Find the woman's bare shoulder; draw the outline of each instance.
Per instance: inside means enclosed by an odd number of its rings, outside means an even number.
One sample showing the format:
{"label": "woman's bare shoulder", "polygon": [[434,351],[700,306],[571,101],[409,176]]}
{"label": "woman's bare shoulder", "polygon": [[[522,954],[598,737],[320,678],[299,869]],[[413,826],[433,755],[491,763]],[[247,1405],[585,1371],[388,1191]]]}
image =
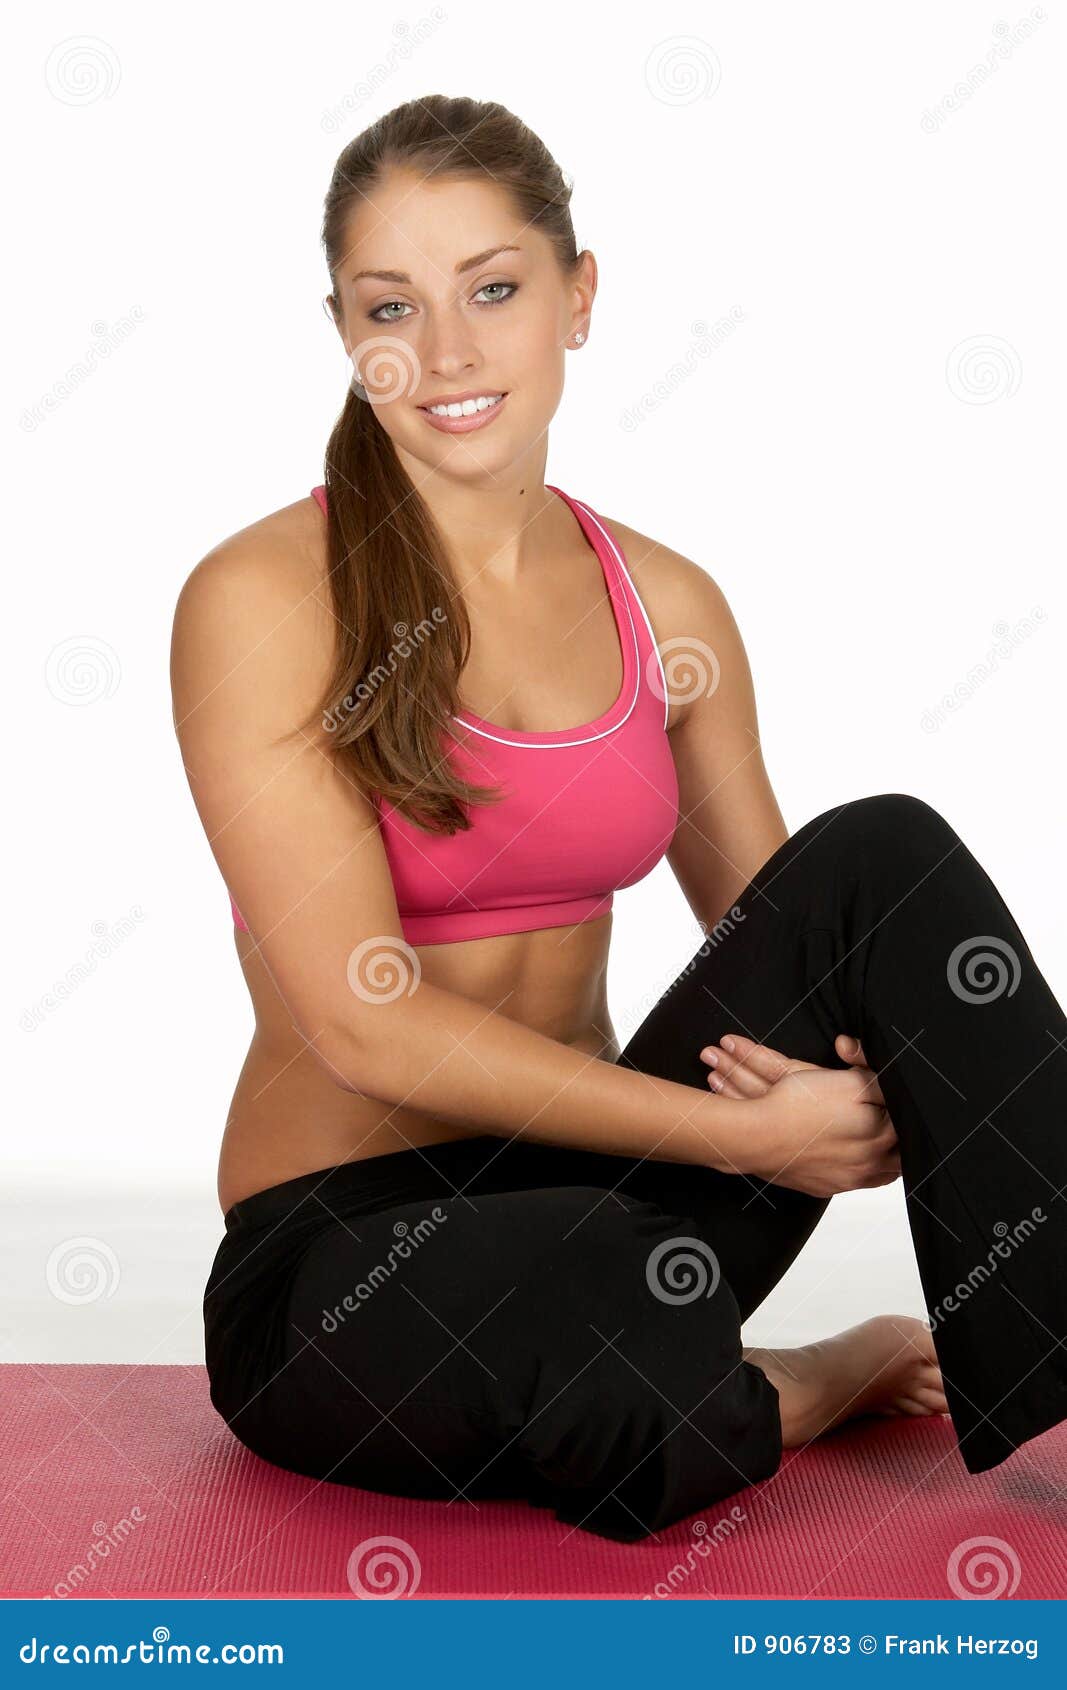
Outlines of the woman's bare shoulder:
{"label": "woman's bare shoulder", "polygon": [[315,700],[334,658],[336,629],[326,573],[325,523],[316,501],[310,495],[254,521],[220,541],[199,559],[183,582],[175,607],[172,634],[172,671],[189,697],[198,698],[223,685],[236,700],[243,685],[250,689],[247,706],[284,715]]}
{"label": "woman's bare shoulder", "polygon": [[321,585],[325,578],[325,520],[316,499],[310,494],[257,519],[220,540],[196,563],[185,583],[184,591],[192,581],[217,583],[219,590],[228,587],[271,593]]}
{"label": "woman's bare shoulder", "polygon": [[659,639],[671,637],[679,631],[691,634],[716,623],[729,613],[725,598],[717,582],[704,565],[618,520],[605,516],[604,520],[617,540],[635,585]]}

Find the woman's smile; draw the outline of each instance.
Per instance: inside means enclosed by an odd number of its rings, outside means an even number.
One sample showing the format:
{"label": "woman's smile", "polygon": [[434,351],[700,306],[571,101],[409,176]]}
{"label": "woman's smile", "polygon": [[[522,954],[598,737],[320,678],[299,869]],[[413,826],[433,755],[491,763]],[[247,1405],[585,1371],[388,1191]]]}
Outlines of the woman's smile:
{"label": "woman's smile", "polygon": [[444,432],[453,433],[464,433],[487,426],[500,413],[507,398],[507,392],[497,396],[488,394],[478,396],[493,400],[482,409],[474,410],[466,414],[452,415],[432,411],[422,406],[417,407],[430,425]]}

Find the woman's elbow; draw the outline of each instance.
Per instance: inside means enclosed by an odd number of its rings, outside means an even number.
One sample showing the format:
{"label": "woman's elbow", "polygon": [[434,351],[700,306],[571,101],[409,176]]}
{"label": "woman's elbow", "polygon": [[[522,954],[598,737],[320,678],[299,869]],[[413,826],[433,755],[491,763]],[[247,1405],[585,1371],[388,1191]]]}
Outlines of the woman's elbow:
{"label": "woman's elbow", "polygon": [[309,1042],[319,1064],[338,1088],[349,1093],[376,1098],[385,1103],[396,1103],[403,1094],[398,1088],[402,1080],[397,1052],[417,1048],[417,1041],[412,1034],[409,1017],[395,1005],[380,1005],[355,1016],[343,1024],[327,1027],[318,1038]]}

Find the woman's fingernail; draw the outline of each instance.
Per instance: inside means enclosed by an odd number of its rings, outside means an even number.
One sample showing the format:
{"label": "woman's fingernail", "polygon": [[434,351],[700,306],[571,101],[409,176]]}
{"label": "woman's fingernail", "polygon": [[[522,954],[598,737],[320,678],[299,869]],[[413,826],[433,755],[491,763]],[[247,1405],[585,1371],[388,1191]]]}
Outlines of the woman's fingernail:
{"label": "woman's fingernail", "polygon": [[734,1050],[734,1039],[730,1036],[725,1036],[720,1042],[723,1049],[732,1054]]}
{"label": "woman's fingernail", "polygon": [[721,1089],[723,1082],[721,1076],[713,1073],[709,1078],[709,1084],[713,1090],[717,1090]]}
{"label": "woman's fingernail", "polygon": [[712,1067],[716,1067],[719,1059],[717,1054],[714,1050],[709,1048],[704,1054],[705,1061]]}

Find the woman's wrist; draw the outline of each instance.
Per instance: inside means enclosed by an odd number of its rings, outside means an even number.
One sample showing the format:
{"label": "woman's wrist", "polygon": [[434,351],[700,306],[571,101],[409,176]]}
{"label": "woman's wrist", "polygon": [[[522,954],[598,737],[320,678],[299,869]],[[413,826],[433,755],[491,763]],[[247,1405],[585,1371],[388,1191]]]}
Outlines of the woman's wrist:
{"label": "woman's wrist", "polygon": [[765,1129],[768,1098],[736,1099],[710,1093],[701,1099],[694,1120],[695,1129],[703,1149],[701,1154],[692,1158],[719,1172],[746,1175],[754,1172],[758,1161],[758,1147]]}

